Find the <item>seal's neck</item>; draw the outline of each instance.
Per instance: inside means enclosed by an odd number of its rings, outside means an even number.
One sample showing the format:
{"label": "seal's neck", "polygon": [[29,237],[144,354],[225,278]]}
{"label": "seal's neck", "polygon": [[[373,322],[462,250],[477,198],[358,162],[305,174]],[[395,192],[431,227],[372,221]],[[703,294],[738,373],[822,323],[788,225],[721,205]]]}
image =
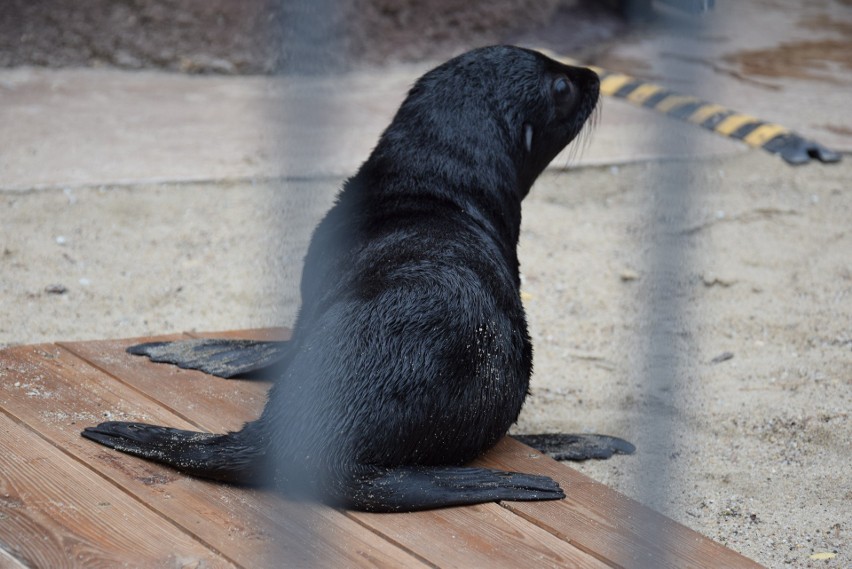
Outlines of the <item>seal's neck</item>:
{"label": "seal's neck", "polygon": [[508,160],[501,161],[499,157],[461,155],[446,148],[433,149],[429,156],[406,155],[403,150],[392,148],[383,140],[357,174],[347,185],[347,191],[363,192],[365,197],[387,200],[403,200],[407,202],[413,198],[430,198],[422,202],[427,209],[430,201],[439,200],[453,205],[455,209],[465,213],[507,247],[513,249],[517,244],[520,229],[522,196],[526,194],[529,188],[518,190],[514,165]]}

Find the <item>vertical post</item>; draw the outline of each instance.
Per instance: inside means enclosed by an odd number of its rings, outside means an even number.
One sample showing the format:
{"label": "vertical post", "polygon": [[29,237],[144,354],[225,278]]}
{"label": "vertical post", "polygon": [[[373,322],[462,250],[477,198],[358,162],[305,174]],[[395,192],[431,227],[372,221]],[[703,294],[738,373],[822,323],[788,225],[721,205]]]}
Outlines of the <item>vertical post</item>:
{"label": "vertical post", "polygon": [[[316,173],[323,167],[322,157],[328,156],[335,141],[328,134],[335,131],[326,124],[340,122],[335,77],[345,69],[345,35],[342,0],[273,0],[282,17],[282,52],[280,78],[286,103],[282,109],[270,109],[270,118],[279,137],[284,174],[277,192],[279,199],[289,204],[311,202],[310,198],[292,194],[306,191],[304,181],[299,179],[305,172]],[[282,511],[281,516],[299,516],[298,520],[281,520],[305,527],[311,537],[297,547],[273,547],[270,566],[289,567],[327,567],[332,561],[326,557],[327,522],[311,507],[291,502],[292,506]],[[318,483],[322,473],[300,469],[298,464],[272,464],[277,484],[287,488],[288,500],[310,499],[314,482]],[[287,454],[297,461],[302,457],[335,451],[331,449],[307,448],[310,442],[294,441]],[[283,420],[296,414],[287,408],[289,401],[283,401],[283,408],[270,415],[270,421]],[[276,240],[293,239],[292,229],[281,222]],[[272,539],[273,543],[293,543],[292,539]],[[285,283],[284,286],[298,288],[298,283]],[[305,164],[314,158],[317,164]],[[287,295],[282,291],[282,299]]]}
{"label": "vertical post", "polygon": [[[665,513],[674,487],[674,474],[671,467],[676,452],[678,419],[688,401],[684,362],[689,352],[693,329],[688,302],[688,288],[692,264],[685,231],[696,194],[695,174],[702,166],[688,157],[696,149],[698,132],[688,132],[685,138],[671,131],[683,126],[664,119],[655,122],[654,143],[664,156],[677,145],[677,154],[687,154],[686,159],[665,159],[651,165],[653,172],[647,192],[647,211],[645,251],[646,277],[639,289],[644,301],[639,329],[642,336],[642,354],[638,372],[643,406],[637,445],[640,457],[640,469],[636,476],[638,499],[655,510]],[[662,26],[672,44],[666,50],[681,54],[678,44],[703,24],[681,13],[659,17],[655,25]],[[672,70],[670,60],[663,59],[655,69],[665,77],[678,77],[680,90],[701,94],[703,90],[692,71],[695,66],[684,66]],[[670,537],[663,526],[650,519],[640,519],[638,525],[648,543],[659,546],[662,552],[673,548],[665,543]],[[670,559],[637,559],[637,567],[649,568],[675,566]]]}

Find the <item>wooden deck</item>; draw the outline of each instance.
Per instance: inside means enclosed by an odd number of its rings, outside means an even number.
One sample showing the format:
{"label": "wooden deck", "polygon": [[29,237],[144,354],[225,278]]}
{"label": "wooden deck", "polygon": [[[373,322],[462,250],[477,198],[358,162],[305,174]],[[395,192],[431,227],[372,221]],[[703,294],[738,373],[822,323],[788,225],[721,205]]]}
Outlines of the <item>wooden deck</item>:
{"label": "wooden deck", "polygon": [[[239,428],[244,421],[255,418],[265,401],[266,383],[224,380],[127,355],[123,349],[132,343],[182,337],[169,337],[17,346],[0,352],[0,567],[434,567],[712,567],[745,568],[759,565],[507,437],[478,463],[502,469],[548,474],[558,480],[569,497],[557,502],[491,504],[408,514],[368,514],[290,502],[271,492],[220,485],[183,476],[170,469],[112,451],[80,437],[81,428],[106,420],[136,420],[186,428],[219,431]],[[282,332],[257,330],[184,336],[272,337]]]}

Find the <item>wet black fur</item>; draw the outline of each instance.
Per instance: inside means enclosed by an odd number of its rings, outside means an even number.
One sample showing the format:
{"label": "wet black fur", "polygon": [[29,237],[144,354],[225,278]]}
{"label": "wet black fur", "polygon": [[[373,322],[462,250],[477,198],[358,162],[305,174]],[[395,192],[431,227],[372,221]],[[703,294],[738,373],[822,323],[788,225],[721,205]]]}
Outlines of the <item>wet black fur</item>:
{"label": "wet black fur", "polygon": [[454,59],[426,74],[416,83],[366,163],[346,183],[336,203],[316,229],[305,260],[301,289],[302,306],[287,349],[287,361],[260,418],[235,434],[206,436],[138,424],[107,423],[86,430],[83,435],[118,449],[172,465],[200,476],[232,481],[248,481],[265,467],[281,487],[305,489],[324,500],[350,508],[381,511],[408,510],[508,499],[523,500],[555,499],[564,496],[556,483],[545,477],[462,467],[495,444],[516,420],[527,393],[532,363],[532,349],[521,299],[517,247],[521,218],[521,202],[542,170],[579,132],[598,101],[599,78],[587,69],[565,66],[532,51],[502,46],[475,50]]}

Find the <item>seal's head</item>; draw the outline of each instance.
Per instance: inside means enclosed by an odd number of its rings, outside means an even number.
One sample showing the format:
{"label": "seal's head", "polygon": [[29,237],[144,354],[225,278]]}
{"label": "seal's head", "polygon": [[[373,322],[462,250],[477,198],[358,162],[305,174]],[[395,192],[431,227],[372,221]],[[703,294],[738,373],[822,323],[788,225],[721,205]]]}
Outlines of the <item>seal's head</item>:
{"label": "seal's head", "polygon": [[406,162],[406,152],[410,167],[417,168],[419,163],[446,173],[447,180],[497,184],[511,180],[515,195],[523,199],[531,185],[552,159],[578,135],[597,104],[600,84],[597,75],[589,69],[565,65],[534,51],[510,46],[492,46],[467,52],[430,71],[417,81],[378,145],[375,156]]}

